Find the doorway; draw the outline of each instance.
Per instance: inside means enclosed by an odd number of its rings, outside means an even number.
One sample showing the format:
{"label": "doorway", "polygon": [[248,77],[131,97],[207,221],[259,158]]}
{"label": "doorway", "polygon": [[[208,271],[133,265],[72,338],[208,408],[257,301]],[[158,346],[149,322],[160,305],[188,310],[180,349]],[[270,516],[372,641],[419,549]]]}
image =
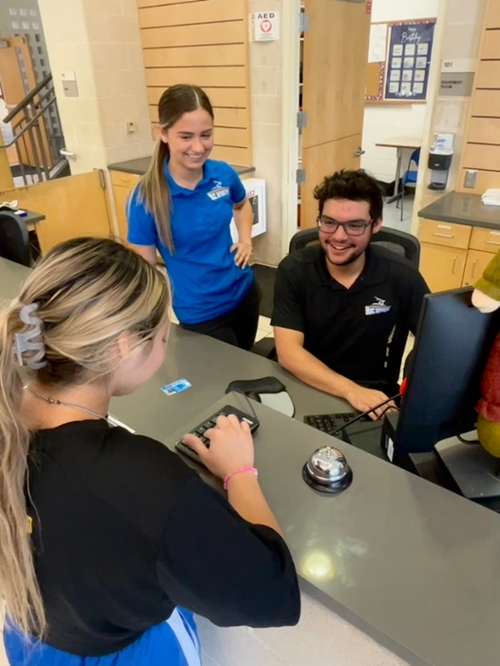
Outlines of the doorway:
{"label": "doorway", "polygon": [[[295,88],[295,103],[298,114],[291,130],[296,136],[290,136],[285,171],[288,175],[287,191],[295,194],[295,202],[292,195],[287,201],[285,231],[288,241],[299,228],[310,228],[316,225],[317,205],[313,195],[314,189],[326,174],[342,168],[357,169],[361,164],[365,86],[370,27],[370,14],[371,2],[364,0],[291,0],[293,11],[297,13],[297,23],[288,27],[295,32],[295,44],[291,43],[291,57],[298,77]],[[284,90],[283,105],[288,104],[287,96]],[[292,99],[293,92],[288,90],[288,99]]]}

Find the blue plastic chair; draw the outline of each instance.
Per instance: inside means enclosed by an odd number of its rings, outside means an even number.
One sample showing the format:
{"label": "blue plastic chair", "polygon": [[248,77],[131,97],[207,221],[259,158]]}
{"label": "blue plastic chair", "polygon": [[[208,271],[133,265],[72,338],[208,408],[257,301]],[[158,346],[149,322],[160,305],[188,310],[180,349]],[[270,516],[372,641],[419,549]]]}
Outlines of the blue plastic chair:
{"label": "blue plastic chair", "polygon": [[[403,220],[404,197],[407,186],[411,186],[415,187],[417,183],[418,173],[418,169],[420,157],[421,149],[419,148],[414,150],[410,157],[407,171],[403,175],[401,179],[401,187],[402,191],[401,202],[401,214],[400,219]],[[415,164],[416,169],[412,169],[412,164]]]}

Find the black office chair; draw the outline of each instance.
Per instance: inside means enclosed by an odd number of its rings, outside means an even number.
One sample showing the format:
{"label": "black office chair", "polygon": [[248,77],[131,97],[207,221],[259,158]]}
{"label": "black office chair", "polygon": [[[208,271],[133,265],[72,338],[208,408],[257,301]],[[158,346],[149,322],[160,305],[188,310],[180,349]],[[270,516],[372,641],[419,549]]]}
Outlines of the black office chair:
{"label": "black office chair", "polygon": [[[378,233],[373,236],[371,243],[380,245],[395,253],[405,257],[418,270],[420,257],[420,242],[415,236],[389,227],[383,227]],[[408,338],[409,330],[399,324],[394,330],[388,347],[386,364],[387,372],[387,380],[392,384],[396,385],[399,381],[402,359]],[[292,238],[289,245],[289,253],[302,249],[310,245],[318,244],[319,235],[318,227],[298,231]],[[276,351],[273,338],[264,338],[256,343],[252,348],[252,352],[276,361]]]}
{"label": "black office chair", "polygon": [[11,212],[7,211],[0,211],[0,257],[7,259],[25,266],[30,267],[32,263],[32,258],[30,240],[26,223],[23,219]]}

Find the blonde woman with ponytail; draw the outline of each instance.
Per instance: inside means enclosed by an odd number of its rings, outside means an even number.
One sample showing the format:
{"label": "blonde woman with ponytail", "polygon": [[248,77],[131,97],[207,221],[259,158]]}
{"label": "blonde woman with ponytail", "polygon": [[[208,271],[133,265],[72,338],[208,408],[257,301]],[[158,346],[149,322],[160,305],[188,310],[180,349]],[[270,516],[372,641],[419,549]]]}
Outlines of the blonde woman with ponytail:
{"label": "blonde woman with ponytail", "polygon": [[[7,615],[3,638],[10,666],[200,666],[200,651],[193,611],[220,625],[278,626],[297,622],[300,603],[295,569],[277,523],[264,498],[255,474],[239,473],[229,482],[227,499],[207,486],[180,458],[157,441],[113,425],[108,419],[110,398],[131,393],[147,382],[164,362],[170,292],[165,276],[134,252],[110,240],[85,238],[66,242],[49,251],[29,275],[17,298],[0,313],[0,600],[5,599]],[[212,443],[208,450],[195,435],[184,437],[215,475],[222,477],[253,465],[253,442],[247,426],[230,417],[219,419],[217,426],[207,434]]]}
{"label": "blonde woman with ponytail", "polygon": [[[214,112],[208,96],[200,87],[189,85],[175,85],[164,92],[158,106],[160,131],[150,168],[138,184],[128,204],[128,241],[138,253],[154,265],[159,251],[173,284],[173,309],[183,327],[204,334],[245,349],[250,349],[254,342],[258,324],[260,295],[249,263],[252,253],[252,209],[241,181],[235,170],[224,162],[209,159],[214,143]],[[233,245],[229,225],[234,217],[239,239]]]}

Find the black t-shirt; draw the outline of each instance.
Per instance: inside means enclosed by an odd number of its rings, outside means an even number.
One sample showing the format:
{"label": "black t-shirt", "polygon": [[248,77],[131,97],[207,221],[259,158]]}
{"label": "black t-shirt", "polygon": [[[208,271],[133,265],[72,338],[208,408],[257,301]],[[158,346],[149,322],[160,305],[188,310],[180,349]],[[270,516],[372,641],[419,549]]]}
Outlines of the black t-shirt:
{"label": "black t-shirt", "polygon": [[180,458],[157,441],[109,426],[105,421],[71,422],[54,429],[38,431],[32,441],[28,480],[28,511],[34,522],[33,541],[36,572],[47,614],[48,632],[45,641],[57,649],[84,656],[102,656],[125,648],[150,627],[167,619],[177,605],[203,615],[219,626],[246,625],[264,627],[296,624],[300,613],[300,598],[295,567],[283,539],[269,527],[248,524],[232,508],[224,497],[204,483]]}
{"label": "black t-shirt", "polygon": [[304,333],[304,348],[336,372],[360,384],[371,386],[384,385],[387,381],[385,364],[388,342],[396,324],[401,323],[415,333],[424,296],[429,290],[422,276],[405,258],[377,245],[367,247],[365,269],[349,290],[332,278],[328,271],[323,250],[320,246],[308,247],[288,255],[279,265],[276,277],[272,325]]}

